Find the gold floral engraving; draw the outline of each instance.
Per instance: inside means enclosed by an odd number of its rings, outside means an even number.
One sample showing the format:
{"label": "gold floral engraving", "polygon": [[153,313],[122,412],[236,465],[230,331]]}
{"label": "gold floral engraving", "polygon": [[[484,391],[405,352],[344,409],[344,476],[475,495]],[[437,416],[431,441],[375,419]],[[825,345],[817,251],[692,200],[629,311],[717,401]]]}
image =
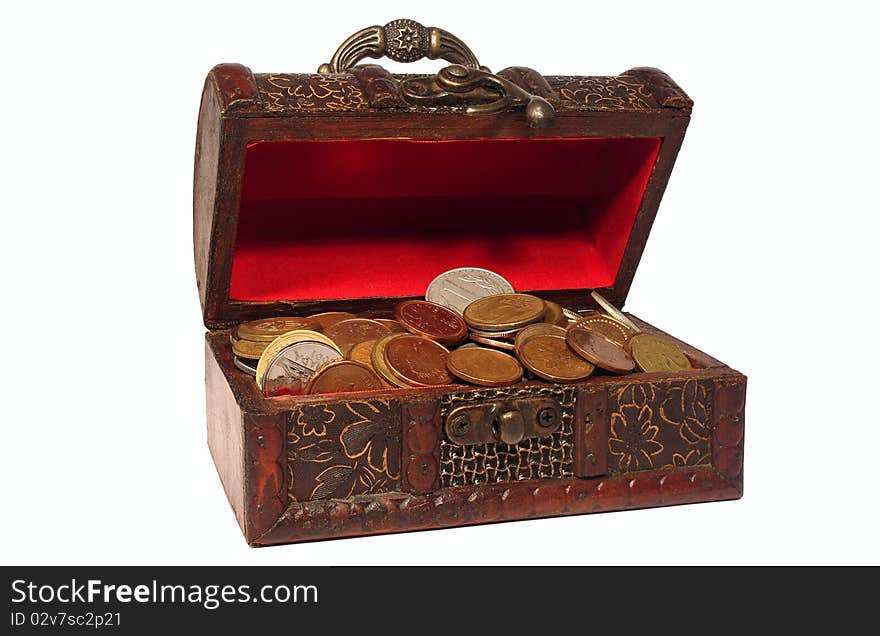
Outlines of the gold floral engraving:
{"label": "gold floral engraving", "polygon": [[609,435],[610,468],[613,473],[688,466],[707,465],[711,464],[711,440],[712,430],[711,407],[711,382],[703,380],[676,380],[665,382],[647,383],[643,382],[621,385],[612,389],[609,395],[610,424]]}
{"label": "gold floral engraving", "polygon": [[354,495],[383,493],[396,489],[400,475],[400,425],[396,407],[387,399],[370,400],[298,406],[291,414],[288,441],[289,497],[291,501],[334,498],[346,498]]}
{"label": "gold floral engraving", "polygon": [[255,77],[264,105],[268,111],[349,111],[369,108],[369,104],[356,80],[348,75],[294,74],[275,74],[271,75],[259,74]]}
{"label": "gold floral engraving", "polygon": [[657,109],[659,106],[647,87],[638,78],[624,74],[619,76],[603,77],[585,77],[571,76],[547,77],[548,81],[559,94],[560,104],[563,108],[589,110],[611,111],[632,110],[640,111]]}

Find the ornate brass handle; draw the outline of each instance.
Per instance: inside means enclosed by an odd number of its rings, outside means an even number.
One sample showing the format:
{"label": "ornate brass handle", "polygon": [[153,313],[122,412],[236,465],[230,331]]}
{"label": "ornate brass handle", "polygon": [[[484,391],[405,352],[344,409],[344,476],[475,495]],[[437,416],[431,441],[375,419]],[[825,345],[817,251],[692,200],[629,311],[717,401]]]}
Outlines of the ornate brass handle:
{"label": "ornate brass handle", "polygon": [[543,97],[528,92],[505,76],[527,76],[533,79],[539,78],[545,92],[549,93],[551,89],[536,71],[522,67],[513,67],[496,74],[481,70],[468,68],[461,65],[452,65],[439,71],[436,76],[406,78],[401,83],[401,94],[408,103],[426,106],[451,105],[465,105],[467,114],[495,114],[514,108],[525,107],[527,119],[532,126],[542,127],[551,126],[556,115],[553,106]]}
{"label": "ornate brass handle", "polygon": [[372,26],[361,30],[351,36],[339,47],[329,63],[322,64],[317,71],[322,74],[346,72],[365,57],[378,58],[385,56],[395,61],[409,63],[423,58],[434,59],[441,59],[470,68],[488,71],[487,67],[481,67],[473,52],[457,37],[446,31],[436,27],[425,27],[416,21],[408,19],[397,19],[383,26]]}

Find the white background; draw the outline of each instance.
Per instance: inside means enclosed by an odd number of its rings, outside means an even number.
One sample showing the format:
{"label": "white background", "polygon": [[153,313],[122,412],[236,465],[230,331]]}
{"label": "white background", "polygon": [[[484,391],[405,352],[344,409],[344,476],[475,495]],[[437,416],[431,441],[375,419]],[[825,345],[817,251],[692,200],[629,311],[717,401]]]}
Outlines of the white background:
{"label": "white background", "polygon": [[[206,3],[7,3],[2,11],[2,231],[2,383],[0,563],[9,564],[529,564],[880,563],[876,479],[880,457],[877,271],[878,88],[874,18],[862,12],[867,3],[739,3],[601,2],[552,3],[406,2],[214,2]],[[205,74],[216,62],[242,62],[256,71],[313,71],[349,33],[401,16],[454,31],[493,70],[520,63],[550,74],[613,74],[638,65],[660,66],[681,84],[697,102],[691,125],[627,303],[628,309],[748,374],[746,495],[741,501],[259,549],[247,549],[221,488],[205,443],[203,329],[193,270],[191,236],[192,163],[199,98]]]}

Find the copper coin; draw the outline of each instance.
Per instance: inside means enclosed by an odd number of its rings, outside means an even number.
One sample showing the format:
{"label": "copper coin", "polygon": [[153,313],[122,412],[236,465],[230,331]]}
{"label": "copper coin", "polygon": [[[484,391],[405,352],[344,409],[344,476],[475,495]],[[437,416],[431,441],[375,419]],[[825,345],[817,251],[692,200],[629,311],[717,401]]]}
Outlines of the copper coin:
{"label": "copper coin", "polygon": [[239,339],[233,344],[232,348],[235,355],[244,358],[255,360],[259,360],[263,352],[271,342],[261,342]]}
{"label": "copper coin", "polygon": [[236,330],[237,338],[262,342],[270,342],[280,336],[291,331],[300,330],[322,331],[320,324],[316,321],[308,318],[286,317],[277,317],[251,321],[238,326]]}
{"label": "copper coin", "polygon": [[673,343],[666,338],[652,334],[642,332],[633,336],[629,343],[630,352],[638,368],[644,372],[655,372],[687,370],[692,368],[690,361],[682,351]]}
{"label": "copper coin", "polygon": [[371,356],[371,360],[372,366],[383,380],[390,385],[409,389],[409,385],[396,377],[391,371],[385,361],[385,349],[388,343],[395,339],[408,336],[410,334],[398,333],[391,333],[376,341],[372,347]]}
{"label": "copper coin", "polygon": [[388,368],[395,377],[410,386],[434,386],[450,384],[455,380],[447,369],[446,363],[449,352],[444,346],[432,340],[413,335],[402,335],[389,341],[386,345],[384,351],[384,358]]}
{"label": "copper coin", "polygon": [[305,394],[314,394],[350,392],[383,389],[385,387],[378,375],[369,367],[358,362],[350,360],[334,360],[326,363],[319,367],[311,377],[308,382],[305,389]]}
{"label": "copper coin", "polygon": [[337,312],[324,312],[311,315],[308,318],[317,322],[321,327],[325,331],[331,326],[343,320],[351,319],[356,317],[355,315],[349,312],[335,311]]}
{"label": "copper coin", "polygon": [[478,343],[496,348],[514,351],[515,346],[513,341],[493,338],[488,338],[476,335],[471,331],[470,338],[473,342]]}
{"label": "copper coin", "polygon": [[615,373],[628,373],[634,370],[635,362],[627,351],[621,346],[595,331],[575,324],[567,330],[566,340],[570,347],[577,353],[593,364],[605,370]]}
{"label": "copper coin", "polygon": [[462,342],[467,336],[467,326],[461,316],[452,310],[438,304],[421,300],[411,300],[399,303],[395,309],[395,318],[406,330],[416,335],[433,340],[447,346],[453,346]]}
{"label": "copper coin", "polygon": [[576,324],[598,333],[604,336],[622,347],[626,347],[627,343],[635,334],[626,326],[614,319],[598,313],[580,319]]}
{"label": "copper coin", "polygon": [[535,323],[524,328],[517,333],[514,344],[517,350],[527,339],[537,335],[551,335],[561,337],[565,337],[566,333],[565,329],[559,326],[541,322],[543,323]]}
{"label": "copper coin", "polygon": [[406,330],[397,320],[376,318],[375,321],[388,327],[391,333],[406,333]]}
{"label": "copper coin", "polygon": [[473,328],[490,331],[496,331],[520,328],[542,319],[546,310],[546,306],[543,300],[533,295],[517,293],[488,296],[477,300],[468,305],[464,311],[463,316],[468,325]]}
{"label": "copper coin", "polygon": [[523,365],[539,377],[554,382],[572,382],[585,379],[591,375],[596,367],[573,352],[563,337],[552,335],[536,335],[524,341],[518,349],[518,354]]}
{"label": "copper coin", "polygon": [[563,308],[558,304],[554,302],[545,300],[546,311],[543,320],[544,323],[561,326],[567,324],[568,319],[564,313]]}
{"label": "copper coin", "polygon": [[509,385],[520,381],[524,371],[519,362],[512,356],[497,350],[478,347],[476,348],[461,348],[450,352],[447,361],[447,368],[455,376],[465,381],[476,385],[493,387]]}
{"label": "copper coin", "polygon": [[341,321],[334,324],[327,329],[325,334],[335,342],[345,355],[357,343],[369,340],[376,340],[389,334],[390,330],[385,326],[372,319],[355,318]]}

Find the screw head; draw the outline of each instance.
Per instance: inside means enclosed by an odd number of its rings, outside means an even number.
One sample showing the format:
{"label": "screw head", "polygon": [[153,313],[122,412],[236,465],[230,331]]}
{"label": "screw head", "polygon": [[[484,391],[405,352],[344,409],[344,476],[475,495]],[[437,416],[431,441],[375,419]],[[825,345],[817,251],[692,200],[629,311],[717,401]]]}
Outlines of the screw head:
{"label": "screw head", "polygon": [[463,415],[460,415],[454,419],[451,426],[453,434],[457,436],[462,436],[466,434],[469,429],[470,423],[467,417]]}
{"label": "screw head", "polygon": [[558,420],[558,415],[555,409],[547,407],[540,410],[537,415],[538,424],[544,427],[550,427],[555,425]]}

